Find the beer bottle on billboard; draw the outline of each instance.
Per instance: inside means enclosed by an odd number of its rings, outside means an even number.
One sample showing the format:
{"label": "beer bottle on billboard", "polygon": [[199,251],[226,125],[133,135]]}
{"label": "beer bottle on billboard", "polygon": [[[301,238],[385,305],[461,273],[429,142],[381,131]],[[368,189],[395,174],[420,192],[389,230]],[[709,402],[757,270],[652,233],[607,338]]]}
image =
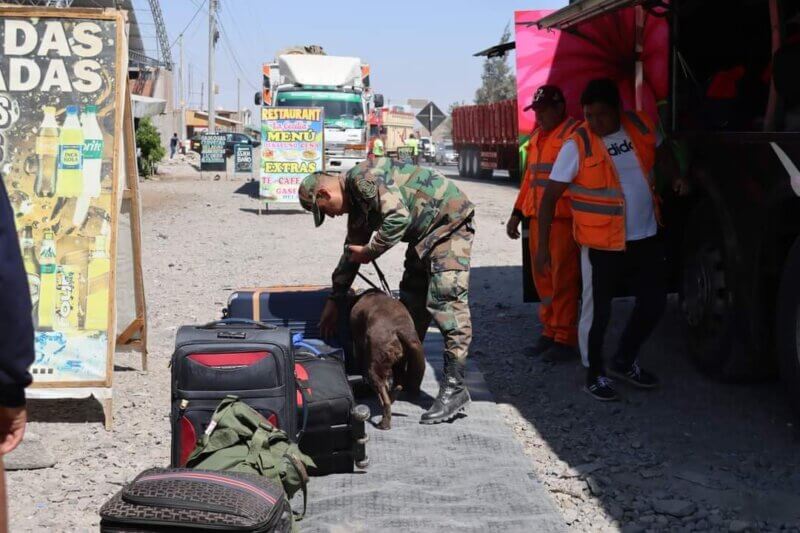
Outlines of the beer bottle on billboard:
{"label": "beer bottle on billboard", "polygon": [[89,105],[84,108],[84,112],[81,118],[83,138],[83,195],[92,198],[96,198],[100,196],[101,170],[104,145],[103,135],[96,116],[97,107],[93,105]]}
{"label": "beer bottle on billboard", "polygon": [[44,118],[39,130],[36,140],[35,153],[38,163],[38,168],[34,186],[34,193],[40,197],[54,197],[56,186],[56,180],[57,160],[59,144],[59,130],[55,115],[56,109],[50,106],[43,106]]}
{"label": "beer bottle on billboard", "polygon": [[56,260],[56,252],[53,231],[45,231],[39,255],[40,272],[38,314],[38,327],[41,329],[52,329],[54,320],[55,309],[57,301],[57,286],[56,273],[57,269]]}
{"label": "beer bottle on billboard", "polygon": [[59,136],[56,196],[61,197],[79,197],[83,189],[83,136],[82,127],[78,115],[78,106],[70,105],[67,109],[67,114]]}
{"label": "beer bottle on billboard", "polygon": [[39,267],[35,252],[35,245],[31,226],[24,227],[24,233],[20,243],[22,252],[24,266],[26,271],[33,311],[34,321],[36,321],[37,315],[37,306],[39,298],[40,284],[40,277]]}
{"label": "beer bottle on billboard", "polygon": [[106,250],[106,239],[103,235],[95,237],[95,245],[88,264],[88,279],[87,300],[85,320],[85,329],[90,330],[106,330],[108,326],[109,284],[110,260]]}

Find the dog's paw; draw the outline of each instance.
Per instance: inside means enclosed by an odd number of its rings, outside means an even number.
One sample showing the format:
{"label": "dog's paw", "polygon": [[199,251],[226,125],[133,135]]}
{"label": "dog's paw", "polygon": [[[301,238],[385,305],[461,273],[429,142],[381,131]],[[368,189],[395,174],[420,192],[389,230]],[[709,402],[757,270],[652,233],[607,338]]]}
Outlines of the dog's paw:
{"label": "dog's paw", "polygon": [[382,420],[377,424],[377,428],[383,430],[389,430],[391,427],[391,422],[386,419],[387,418],[382,418]]}

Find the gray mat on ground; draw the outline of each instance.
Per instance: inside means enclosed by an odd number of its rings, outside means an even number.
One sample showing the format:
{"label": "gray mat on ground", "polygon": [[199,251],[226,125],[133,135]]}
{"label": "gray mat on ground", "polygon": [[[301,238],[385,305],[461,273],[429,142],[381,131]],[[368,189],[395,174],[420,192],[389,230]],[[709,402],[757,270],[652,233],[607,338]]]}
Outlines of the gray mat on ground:
{"label": "gray mat on ground", "polygon": [[[545,533],[566,531],[563,520],[533,472],[530,462],[504,420],[475,365],[470,365],[467,379],[473,401],[465,416],[451,423],[428,426],[419,424],[420,417],[437,393],[441,362],[441,337],[431,334],[426,342],[428,364],[419,405],[399,400],[393,406],[392,429],[384,432],[368,425],[370,466],[366,471],[312,478],[309,487],[308,515],[299,525],[302,532],[368,532],[383,531],[423,532],[434,531],[487,532],[535,531]],[[380,420],[379,407],[371,403],[373,424]],[[300,509],[303,502],[296,497],[292,508]]]}

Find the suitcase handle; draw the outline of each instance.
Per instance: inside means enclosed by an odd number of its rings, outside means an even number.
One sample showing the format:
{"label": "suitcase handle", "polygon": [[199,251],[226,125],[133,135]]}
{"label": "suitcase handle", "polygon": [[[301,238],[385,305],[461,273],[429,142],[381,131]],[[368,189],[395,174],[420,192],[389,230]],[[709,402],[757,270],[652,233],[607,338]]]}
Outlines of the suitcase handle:
{"label": "suitcase handle", "polygon": [[267,329],[265,330],[277,329],[277,326],[260,322],[254,320],[242,318],[226,318],[224,319],[210,322],[200,327],[202,329],[215,329],[233,325],[244,325],[251,326],[258,329]]}

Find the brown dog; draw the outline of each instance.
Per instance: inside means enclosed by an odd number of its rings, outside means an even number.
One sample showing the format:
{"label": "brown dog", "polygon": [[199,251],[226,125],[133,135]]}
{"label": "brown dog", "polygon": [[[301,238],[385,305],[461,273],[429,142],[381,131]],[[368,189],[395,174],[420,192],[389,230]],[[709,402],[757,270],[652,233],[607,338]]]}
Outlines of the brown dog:
{"label": "brown dog", "polygon": [[[401,302],[378,290],[368,290],[357,297],[350,315],[351,334],[355,342],[356,356],[362,370],[367,373],[368,378],[377,395],[383,409],[383,416],[378,429],[391,429],[391,406],[398,392],[402,390],[412,394],[418,394],[425,369],[424,352],[409,312]],[[392,376],[392,388],[388,383]]]}

